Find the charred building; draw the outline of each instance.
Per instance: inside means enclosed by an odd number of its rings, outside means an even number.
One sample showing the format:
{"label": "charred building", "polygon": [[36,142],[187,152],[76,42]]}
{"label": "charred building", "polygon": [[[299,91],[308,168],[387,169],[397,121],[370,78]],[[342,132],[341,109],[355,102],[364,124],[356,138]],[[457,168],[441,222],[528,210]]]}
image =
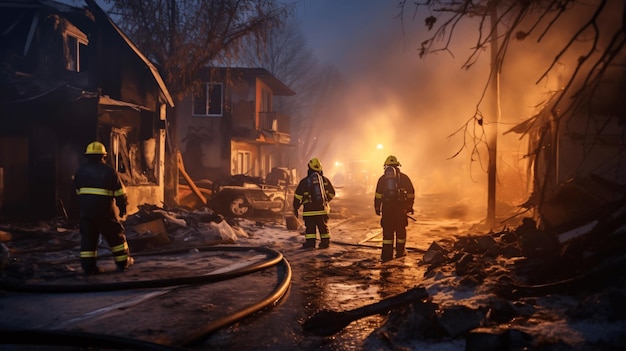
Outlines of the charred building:
{"label": "charred building", "polygon": [[76,198],[73,187],[73,174],[80,165],[86,144],[97,139],[107,146],[109,163],[120,172],[126,186],[130,202],[129,213],[135,212],[137,204],[162,202],[164,195],[164,162],[167,106],[173,106],[173,100],[156,68],[94,1],[90,0],[81,8],[46,0],[34,1],[0,1],[0,92],[0,212],[4,218],[42,219],[76,214]]}

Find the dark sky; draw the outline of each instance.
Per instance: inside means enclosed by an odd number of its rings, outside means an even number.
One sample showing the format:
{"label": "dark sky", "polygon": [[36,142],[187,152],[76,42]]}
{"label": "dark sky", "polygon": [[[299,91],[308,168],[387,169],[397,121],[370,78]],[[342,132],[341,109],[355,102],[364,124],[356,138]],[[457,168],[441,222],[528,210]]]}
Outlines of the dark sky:
{"label": "dark sky", "polygon": [[[309,45],[318,59],[323,62],[332,64],[340,69],[344,74],[348,75],[367,68],[366,63],[389,50],[401,49],[402,37],[402,29],[400,21],[395,18],[398,12],[396,0],[301,0],[297,2],[296,15],[300,22],[302,30],[306,37]],[[393,49],[388,46],[394,45]]]}

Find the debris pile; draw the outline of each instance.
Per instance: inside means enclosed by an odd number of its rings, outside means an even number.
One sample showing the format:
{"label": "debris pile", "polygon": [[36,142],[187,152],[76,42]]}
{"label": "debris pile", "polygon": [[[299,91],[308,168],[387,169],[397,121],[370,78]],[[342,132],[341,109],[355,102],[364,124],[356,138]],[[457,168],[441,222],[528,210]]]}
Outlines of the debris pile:
{"label": "debris pile", "polygon": [[[62,277],[68,274],[75,275],[79,270],[80,235],[78,223],[63,219],[59,219],[48,222],[32,223],[11,223],[0,226],[0,273],[2,277],[44,282],[49,277]],[[123,223],[131,253],[164,249],[174,249],[225,244],[235,244],[239,238],[250,236],[237,223],[235,219],[229,220],[208,209],[191,211],[183,208],[163,208],[152,205],[145,204],[138,207],[138,212],[128,216]],[[111,254],[105,241],[98,245],[98,256],[103,258]]]}
{"label": "debris pile", "polygon": [[236,226],[235,222],[230,223],[221,215],[208,209],[190,211],[182,208],[163,208],[153,205],[144,204],[138,207],[138,212],[128,217],[125,222],[127,238],[132,251],[139,251],[163,245],[169,245],[173,247],[195,245],[234,244],[237,240],[238,236],[247,237],[246,233]]}
{"label": "debris pile", "polygon": [[512,350],[535,349],[549,350],[580,349],[623,349],[626,345],[626,276],[623,269],[626,259],[626,228],[623,223],[626,206],[623,202],[609,206],[596,219],[593,226],[585,225],[569,230],[566,234],[540,230],[533,218],[525,218],[520,226],[513,230],[505,229],[500,232],[483,235],[466,235],[449,241],[433,242],[423,256],[420,264],[427,265],[424,283],[430,296],[427,300],[390,313],[384,325],[370,335],[365,344],[380,349],[415,349],[418,342],[436,344],[446,341],[465,344],[464,350]]}

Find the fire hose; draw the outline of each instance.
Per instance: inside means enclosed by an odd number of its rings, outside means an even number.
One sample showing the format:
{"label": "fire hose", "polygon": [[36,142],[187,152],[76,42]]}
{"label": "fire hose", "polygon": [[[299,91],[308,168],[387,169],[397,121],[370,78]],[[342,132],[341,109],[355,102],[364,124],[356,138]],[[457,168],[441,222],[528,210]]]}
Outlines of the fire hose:
{"label": "fire hose", "polygon": [[[207,284],[235,278],[280,265],[283,271],[283,276],[272,291],[259,301],[234,312],[224,317],[188,332],[186,336],[182,337],[168,345],[159,344],[130,338],[80,332],[66,331],[33,330],[13,329],[0,329],[0,344],[49,345],[86,346],[101,346],[142,350],[178,350],[198,344],[209,335],[273,304],[280,300],[289,288],[291,281],[291,268],[288,262],[281,253],[268,248],[239,246],[224,246],[214,247],[199,247],[197,251],[246,251],[253,250],[268,253],[269,259],[227,272],[184,277],[152,280],[116,282],[89,284],[66,284],[62,285],[40,284],[24,284],[16,281],[6,280],[0,281],[0,289],[4,290],[24,292],[55,293],[99,292],[132,289],[165,287],[174,286]],[[187,252],[188,248],[177,250],[161,251],[142,255],[158,255],[177,254]]]}

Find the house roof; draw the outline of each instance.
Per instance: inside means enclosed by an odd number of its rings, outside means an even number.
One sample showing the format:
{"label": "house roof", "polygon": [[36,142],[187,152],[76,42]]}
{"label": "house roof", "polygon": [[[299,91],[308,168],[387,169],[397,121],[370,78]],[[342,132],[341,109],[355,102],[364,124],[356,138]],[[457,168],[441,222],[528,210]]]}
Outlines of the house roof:
{"label": "house roof", "polygon": [[98,97],[98,102],[100,105],[121,109],[131,109],[137,111],[145,110],[145,107],[138,105],[126,102],[113,99],[108,96],[104,95],[102,95]]}
{"label": "house roof", "polygon": [[295,92],[290,89],[290,88],[264,68],[238,68],[242,70],[247,70],[253,75],[259,78],[269,86],[273,91],[274,95],[285,96],[292,96],[296,94]]}
{"label": "house roof", "polygon": [[[154,66],[128,37],[93,0],[84,0],[88,8],[98,23],[110,26],[137,56],[149,69],[154,79],[160,90],[160,95],[170,106],[174,106],[174,102],[160,74],[155,66]],[[64,3],[48,0],[0,0],[0,7],[5,8],[27,8],[32,9],[43,8],[75,18],[82,13],[82,17],[85,17],[84,10]]]}
{"label": "house roof", "polygon": [[146,65],[150,70],[156,82],[160,88],[162,97],[165,99],[170,106],[174,106],[174,102],[158,70],[127,36],[93,0],[84,0],[97,18],[104,18],[106,23],[109,23],[112,27],[120,36],[124,41]]}
{"label": "house roof", "polygon": [[[230,67],[206,67],[205,73],[211,74],[216,73],[219,75],[224,75],[232,77],[240,77],[257,78],[261,80],[271,88],[275,96],[292,96],[297,94],[267,70],[263,68]],[[213,70],[217,70],[216,72],[212,72]]]}

